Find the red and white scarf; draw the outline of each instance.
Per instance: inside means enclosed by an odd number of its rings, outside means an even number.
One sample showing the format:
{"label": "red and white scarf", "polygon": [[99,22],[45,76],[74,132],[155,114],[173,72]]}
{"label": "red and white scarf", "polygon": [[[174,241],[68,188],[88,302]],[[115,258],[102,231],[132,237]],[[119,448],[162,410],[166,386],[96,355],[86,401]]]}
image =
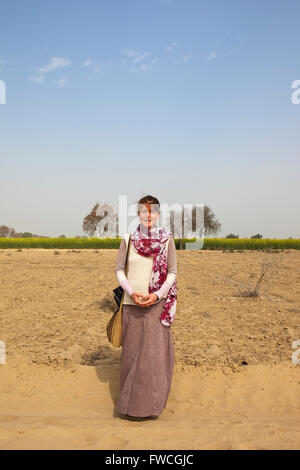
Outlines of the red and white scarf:
{"label": "red and white scarf", "polygon": [[[163,227],[155,225],[151,228],[141,227],[140,223],[131,236],[131,242],[138,253],[143,256],[152,256],[154,259],[153,266],[148,289],[149,293],[155,293],[162,285],[166,281],[167,275],[167,248],[166,250],[167,240],[174,235]],[[160,319],[171,326],[174,321],[175,317],[177,298],[177,283],[175,279],[168,292]]]}

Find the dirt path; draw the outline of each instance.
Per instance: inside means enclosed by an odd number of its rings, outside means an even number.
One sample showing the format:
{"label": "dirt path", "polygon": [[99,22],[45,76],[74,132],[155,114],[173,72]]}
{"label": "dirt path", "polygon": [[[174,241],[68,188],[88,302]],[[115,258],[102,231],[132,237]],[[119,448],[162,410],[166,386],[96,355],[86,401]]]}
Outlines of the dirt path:
{"label": "dirt path", "polygon": [[[297,250],[275,253],[198,251],[178,252],[178,302],[175,322],[172,328],[176,361],[171,393],[167,407],[157,421],[130,422],[114,415],[114,408],[119,392],[119,359],[121,351],[110,346],[106,337],[106,325],[114,307],[112,289],[118,285],[113,271],[117,250],[60,250],[57,256],[53,250],[0,250],[0,339],[6,344],[6,364],[0,365],[0,449],[20,448],[163,449],[247,449],[300,448],[300,364],[291,363],[292,343],[300,338],[300,254]],[[249,282],[254,285],[260,273],[262,261],[274,260],[275,270],[262,286],[261,296],[256,299],[241,296],[239,287]]]}

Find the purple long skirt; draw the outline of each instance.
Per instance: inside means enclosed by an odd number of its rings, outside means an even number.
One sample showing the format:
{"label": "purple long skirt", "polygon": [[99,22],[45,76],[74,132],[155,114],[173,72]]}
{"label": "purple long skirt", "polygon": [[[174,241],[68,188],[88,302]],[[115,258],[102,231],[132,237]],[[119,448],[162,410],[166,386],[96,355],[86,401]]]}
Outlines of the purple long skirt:
{"label": "purple long skirt", "polygon": [[171,386],[174,364],[174,348],[171,329],[173,327],[164,326],[160,321],[165,299],[161,299],[160,301],[148,307],[140,307],[136,305],[123,305],[122,334],[122,350],[120,362],[120,395],[116,405],[116,410],[121,414],[143,417],[154,415],[160,415],[166,406]]}

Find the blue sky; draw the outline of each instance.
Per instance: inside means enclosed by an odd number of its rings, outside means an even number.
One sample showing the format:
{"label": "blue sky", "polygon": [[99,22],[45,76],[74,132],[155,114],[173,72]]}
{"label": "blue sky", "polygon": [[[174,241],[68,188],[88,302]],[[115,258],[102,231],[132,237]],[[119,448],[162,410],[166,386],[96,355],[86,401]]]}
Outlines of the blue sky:
{"label": "blue sky", "polygon": [[260,233],[265,237],[300,237],[299,140],[300,106],[292,103],[292,81],[300,80],[299,29],[300,2],[296,1],[188,0],[52,0],[0,1],[0,78],[6,85],[6,104],[0,104],[0,223],[13,227],[18,231],[27,231],[50,236],[82,234],[82,221],[96,202],[109,202],[117,208],[119,195],[127,195],[129,205],[146,194],[153,194],[162,203],[198,203],[210,206],[222,226],[220,237],[232,232],[242,237]]}

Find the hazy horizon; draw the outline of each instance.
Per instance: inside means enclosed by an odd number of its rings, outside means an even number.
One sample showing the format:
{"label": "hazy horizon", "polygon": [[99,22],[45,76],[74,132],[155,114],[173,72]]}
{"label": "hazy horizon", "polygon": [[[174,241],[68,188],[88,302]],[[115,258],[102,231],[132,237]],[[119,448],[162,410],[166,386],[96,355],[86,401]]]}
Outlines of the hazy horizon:
{"label": "hazy horizon", "polygon": [[112,204],[117,210],[119,195],[128,195],[128,206],[147,194],[157,197],[161,204],[203,204],[209,206],[223,227],[217,238],[233,233],[242,238],[259,233],[265,238],[300,238],[299,139],[300,105],[292,102],[292,83],[300,79],[300,70],[298,56],[300,3],[295,0],[241,2],[237,0],[199,1],[164,0],[58,1],[46,2],[13,0],[0,3],[0,80],[6,85],[6,103],[0,105],[0,224],[12,227],[18,232],[29,232],[53,237],[84,235],[81,222],[97,202]]}

